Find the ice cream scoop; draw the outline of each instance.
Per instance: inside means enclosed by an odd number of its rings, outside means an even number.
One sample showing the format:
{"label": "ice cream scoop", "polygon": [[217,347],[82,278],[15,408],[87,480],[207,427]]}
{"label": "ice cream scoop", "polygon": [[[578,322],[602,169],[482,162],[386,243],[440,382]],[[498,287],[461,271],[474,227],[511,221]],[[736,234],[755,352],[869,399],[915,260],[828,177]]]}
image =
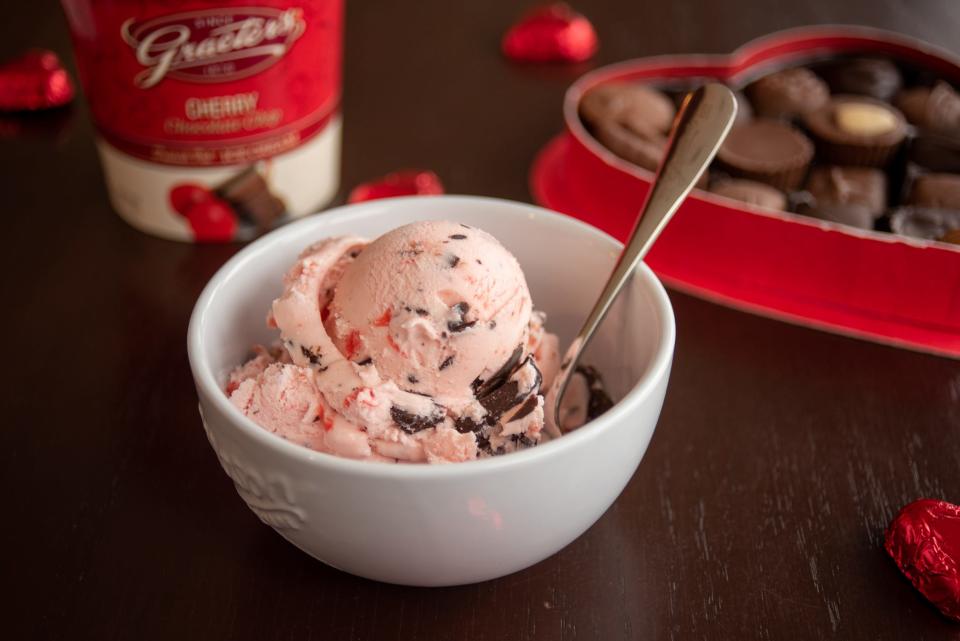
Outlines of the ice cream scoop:
{"label": "ice cream scoop", "polygon": [[737,111],[737,99],[728,88],[718,83],[708,83],[686,97],[673,130],[664,159],[649,192],[639,218],[625,245],[605,286],[577,336],[568,348],[557,377],[548,395],[547,426],[551,436],[558,436],[571,425],[569,417],[565,415],[564,395],[577,368],[579,358],[622,288],[670,219],[704,172],[732,127]]}
{"label": "ice cream scoop", "polygon": [[532,309],[531,298],[523,273],[515,258],[492,236],[481,230],[450,221],[427,221],[394,229],[369,245],[345,271],[333,294],[326,326],[340,352],[356,362],[370,362],[384,378],[395,381],[401,389],[446,400],[448,404],[472,397],[472,390],[495,374],[515,353],[522,354],[526,346]]}
{"label": "ice cream scoop", "polygon": [[421,221],[391,231],[372,241],[350,236],[325,239],[306,248],[285,275],[283,292],[272,304],[267,324],[280,330],[280,344],[272,350],[260,348],[252,359],[232,372],[226,390],[235,406],[266,429],[309,448],[351,458],[398,462],[453,462],[501,454],[538,444],[544,424],[542,388],[549,384],[560,367],[556,337],[544,331],[544,314],[534,311],[524,275],[516,259],[491,235],[468,225],[445,221]]}

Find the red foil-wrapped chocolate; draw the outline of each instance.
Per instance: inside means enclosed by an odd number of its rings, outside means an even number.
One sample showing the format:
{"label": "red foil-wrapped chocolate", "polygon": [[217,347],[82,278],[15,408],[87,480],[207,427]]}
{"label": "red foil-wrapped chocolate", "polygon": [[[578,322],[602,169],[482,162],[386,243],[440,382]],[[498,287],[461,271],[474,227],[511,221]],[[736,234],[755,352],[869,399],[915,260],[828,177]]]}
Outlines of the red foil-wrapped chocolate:
{"label": "red foil-wrapped chocolate", "polygon": [[0,111],[31,111],[63,106],[73,100],[74,92],[72,82],[54,52],[43,50],[32,50],[12,60],[0,65]]}
{"label": "red foil-wrapped chocolate", "polygon": [[598,39],[592,24],[581,14],[575,11],[565,3],[554,3],[533,10],[525,15],[507,31],[502,41],[502,50],[507,57],[516,61],[535,62],[580,62],[588,60],[595,54],[598,47]]}
{"label": "red foil-wrapped chocolate", "polygon": [[444,193],[444,188],[438,176],[433,171],[419,170],[403,170],[388,174],[380,179],[360,184],[351,191],[348,198],[348,203],[354,203],[392,197],[418,195],[439,195]]}
{"label": "red foil-wrapped chocolate", "polygon": [[885,537],[885,548],[911,583],[946,616],[960,622],[960,577],[957,572],[960,559],[960,507],[944,501],[931,499],[922,499],[910,503],[901,510],[887,529]]}

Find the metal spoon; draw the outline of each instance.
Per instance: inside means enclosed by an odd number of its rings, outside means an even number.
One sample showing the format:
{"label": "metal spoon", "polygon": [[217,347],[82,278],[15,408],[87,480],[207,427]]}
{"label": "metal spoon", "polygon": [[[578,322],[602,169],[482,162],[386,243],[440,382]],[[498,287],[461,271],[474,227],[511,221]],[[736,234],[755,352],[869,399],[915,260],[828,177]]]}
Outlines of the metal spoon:
{"label": "metal spoon", "polygon": [[674,126],[664,157],[651,187],[640,217],[623,249],[602,292],[578,334],[568,349],[559,372],[550,392],[553,397],[552,420],[547,421],[549,434],[554,437],[559,436],[563,417],[560,411],[562,399],[582,353],[623,286],[714,157],[733,124],[737,109],[737,103],[733,93],[720,83],[709,83],[686,97]]}

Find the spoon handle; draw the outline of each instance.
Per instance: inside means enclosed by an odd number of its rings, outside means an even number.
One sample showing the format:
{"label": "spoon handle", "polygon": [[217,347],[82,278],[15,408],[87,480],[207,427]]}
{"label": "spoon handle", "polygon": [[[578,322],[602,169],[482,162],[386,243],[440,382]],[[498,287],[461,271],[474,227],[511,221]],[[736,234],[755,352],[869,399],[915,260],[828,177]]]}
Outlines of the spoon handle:
{"label": "spoon handle", "polygon": [[665,155],[650,190],[641,214],[602,292],[569,350],[560,373],[555,401],[555,416],[559,417],[559,404],[581,352],[604,317],[622,287],[639,262],[646,254],[668,221],[694,186],[715,155],[733,123],[737,108],[736,99],[728,88],[718,83],[709,83],[688,95],[684,102],[667,147]]}

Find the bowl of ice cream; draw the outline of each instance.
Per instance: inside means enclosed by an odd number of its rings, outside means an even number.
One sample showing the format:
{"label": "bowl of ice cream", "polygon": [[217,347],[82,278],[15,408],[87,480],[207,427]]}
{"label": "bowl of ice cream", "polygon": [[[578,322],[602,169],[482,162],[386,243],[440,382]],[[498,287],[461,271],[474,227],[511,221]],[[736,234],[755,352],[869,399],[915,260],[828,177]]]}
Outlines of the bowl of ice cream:
{"label": "bowl of ice cream", "polygon": [[[324,563],[359,576],[407,585],[455,585],[487,580],[521,570],[557,552],[589,528],[615,500],[638,467],[657,422],[670,371],[675,329],[669,299],[653,273],[641,264],[582,359],[600,373],[614,404],[597,417],[555,439],[542,438],[544,400],[535,392],[553,366],[545,326],[563,348],[574,336],[619,254],[620,244],[596,229],[571,218],[525,204],[477,197],[392,198],[344,207],[284,227],[247,246],[220,269],[199,298],[188,331],[188,349],[206,433],[220,463],[251,510],[290,542]],[[411,279],[403,270],[430,259],[439,267],[425,277]],[[434,236],[416,239],[396,229],[418,221]],[[251,355],[252,345],[273,346]],[[460,270],[456,281],[444,269]]]}

